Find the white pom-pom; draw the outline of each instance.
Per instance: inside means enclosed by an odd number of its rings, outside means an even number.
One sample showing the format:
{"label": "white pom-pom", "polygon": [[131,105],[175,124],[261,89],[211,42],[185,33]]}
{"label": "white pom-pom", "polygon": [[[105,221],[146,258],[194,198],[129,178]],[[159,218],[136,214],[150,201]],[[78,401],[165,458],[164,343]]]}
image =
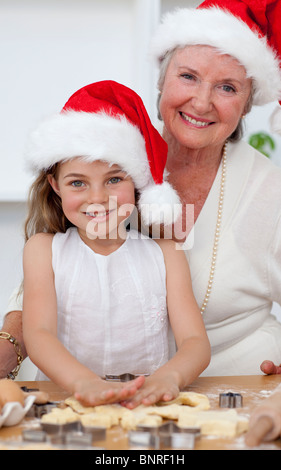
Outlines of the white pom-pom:
{"label": "white pom-pom", "polygon": [[281,134],[281,106],[277,106],[271,116],[270,121],[270,125],[272,132],[279,134]]}
{"label": "white pom-pom", "polygon": [[168,182],[164,182],[161,184],[155,184],[149,186],[142,191],[138,204],[138,205],[143,223],[147,226],[155,224],[173,225],[182,213],[182,207],[180,199],[177,193]]}

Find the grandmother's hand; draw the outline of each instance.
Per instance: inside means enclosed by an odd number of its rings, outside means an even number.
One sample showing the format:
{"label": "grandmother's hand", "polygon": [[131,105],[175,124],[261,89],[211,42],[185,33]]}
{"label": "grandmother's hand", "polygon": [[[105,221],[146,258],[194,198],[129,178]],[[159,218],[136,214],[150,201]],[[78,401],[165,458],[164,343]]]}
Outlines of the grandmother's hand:
{"label": "grandmother's hand", "polygon": [[260,367],[261,371],[265,373],[266,375],[270,375],[281,374],[281,365],[277,366],[271,361],[267,360],[264,360]]}

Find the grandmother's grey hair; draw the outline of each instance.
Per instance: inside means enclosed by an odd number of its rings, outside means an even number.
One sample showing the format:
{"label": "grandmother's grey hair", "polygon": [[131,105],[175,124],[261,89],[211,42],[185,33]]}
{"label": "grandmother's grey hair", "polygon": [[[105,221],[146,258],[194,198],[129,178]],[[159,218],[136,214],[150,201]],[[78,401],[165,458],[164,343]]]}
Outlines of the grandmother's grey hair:
{"label": "grandmother's grey hair", "polygon": [[[162,91],[166,75],[167,69],[174,54],[178,49],[183,49],[180,47],[169,50],[161,61],[159,70],[158,81],[157,85],[159,92],[157,100],[158,119],[162,121],[163,120],[160,113],[159,106]],[[244,125],[243,120],[241,117],[235,130],[228,139],[228,141],[233,142],[237,142],[243,138],[244,132]],[[252,109],[254,92],[254,81],[253,81],[250,95],[246,104],[244,112],[244,115],[248,114]]]}

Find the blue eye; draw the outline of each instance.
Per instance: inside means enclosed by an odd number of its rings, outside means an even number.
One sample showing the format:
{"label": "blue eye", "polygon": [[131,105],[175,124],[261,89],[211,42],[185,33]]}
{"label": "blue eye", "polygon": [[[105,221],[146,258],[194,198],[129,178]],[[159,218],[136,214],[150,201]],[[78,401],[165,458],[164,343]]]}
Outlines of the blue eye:
{"label": "blue eye", "polygon": [[222,87],[223,91],[225,91],[227,93],[235,93],[236,91],[234,87],[230,85],[223,85]]}
{"label": "blue eye", "polygon": [[112,177],[109,181],[110,184],[115,184],[121,181],[121,178],[119,177]]}
{"label": "blue eye", "polygon": [[83,186],[85,184],[81,181],[78,180],[76,181],[71,182],[71,185],[76,188],[79,188]]}
{"label": "blue eye", "polygon": [[182,75],[181,73],[181,77],[185,79],[190,81],[194,80],[195,77],[191,74],[187,73],[183,73]]}

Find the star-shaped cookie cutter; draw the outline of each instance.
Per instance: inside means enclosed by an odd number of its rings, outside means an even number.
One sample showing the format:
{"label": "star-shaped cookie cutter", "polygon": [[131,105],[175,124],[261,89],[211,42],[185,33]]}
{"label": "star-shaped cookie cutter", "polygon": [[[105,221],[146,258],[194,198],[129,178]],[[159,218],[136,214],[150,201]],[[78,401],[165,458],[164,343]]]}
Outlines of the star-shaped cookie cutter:
{"label": "star-shaped cookie cutter", "polygon": [[105,449],[94,446],[94,441],[105,440],[105,431],[98,429],[89,432],[79,427],[79,423],[75,422],[76,423],[69,423],[66,425],[57,425],[55,430],[55,424],[52,429],[44,427],[39,429],[26,429],[22,431],[22,438],[23,442],[48,443],[55,446],[62,446],[70,449],[73,448],[100,449]]}
{"label": "star-shaped cookie cutter", "polygon": [[136,430],[129,431],[128,436],[130,445],[135,445],[152,448],[158,450],[162,447],[166,448],[189,449],[194,449],[195,445],[195,440],[200,434],[200,428],[195,427],[183,428],[180,427],[172,421],[169,421],[158,427],[154,427],[138,425]]}

